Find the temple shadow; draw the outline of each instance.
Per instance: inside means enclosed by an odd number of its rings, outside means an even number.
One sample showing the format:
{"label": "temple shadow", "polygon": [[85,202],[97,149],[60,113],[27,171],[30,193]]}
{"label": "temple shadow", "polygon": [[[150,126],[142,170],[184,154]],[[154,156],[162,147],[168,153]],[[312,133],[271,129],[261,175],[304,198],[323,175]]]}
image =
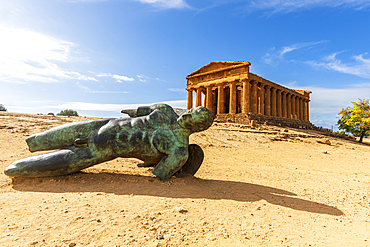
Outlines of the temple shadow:
{"label": "temple shadow", "polygon": [[298,198],[296,194],[288,191],[266,186],[243,182],[218,180],[202,179],[197,178],[190,175],[180,175],[165,182],[162,181],[158,178],[140,175],[120,174],[107,172],[97,173],[89,173],[79,172],[67,176],[40,178],[14,178],[12,184],[15,190],[26,192],[69,193],[99,192],[104,193],[112,193],[118,195],[139,195],[172,198],[188,198],[199,199],[222,200],[232,200],[242,202],[253,202],[261,200],[265,200],[272,204],[301,211],[338,216],[345,214],[335,207]]}

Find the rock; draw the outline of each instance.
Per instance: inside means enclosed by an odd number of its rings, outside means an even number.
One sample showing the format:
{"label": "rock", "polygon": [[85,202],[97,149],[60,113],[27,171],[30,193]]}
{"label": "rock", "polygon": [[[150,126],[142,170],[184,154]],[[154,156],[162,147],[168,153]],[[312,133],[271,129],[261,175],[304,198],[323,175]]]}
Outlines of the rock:
{"label": "rock", "polygon": [[175,205],[174,210],[180,213],[186,213],[189,211],[187,209],[177,206],[176,207]]}
{"label": "rock", "polygon": [[257,123],[255,120],[251,120],[250,125],[252,127],[256,127]]}
{"label": "rock", "polygon": [[329,139],[324,139],[326,140],[318,140],[317,142],[321,144],[331,145],[331,143]]}

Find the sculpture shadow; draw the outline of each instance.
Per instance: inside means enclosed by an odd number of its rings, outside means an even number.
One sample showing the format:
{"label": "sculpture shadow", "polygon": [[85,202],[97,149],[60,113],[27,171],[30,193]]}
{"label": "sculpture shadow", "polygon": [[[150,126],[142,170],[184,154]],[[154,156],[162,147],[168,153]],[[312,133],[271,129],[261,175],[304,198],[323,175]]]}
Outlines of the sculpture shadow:
{"label": "sculpture shadow", "polygon": [[80,172],[66,176],[41,178],[14,178],[12,185],[14,189],[20,191],[56,193],[76,193],[93,192],[112,193],[118,195],[139,195],[172,198],[188,198],[199,199],[222,200],[232,200],[242,202],[253,202],[265,199],[268,203],[301,211],[337,216],[345,214],[335,207],[316,202],[311,201],[298,198],[296,194],[288,191],[267,186],[243,182],[219,180],[201,179],[188,175],[179,174],[176,178],[172,178],[168,181],[164,182],[157,178],[149,176],[111,173],[110,172],[94,173],[89,173]]}

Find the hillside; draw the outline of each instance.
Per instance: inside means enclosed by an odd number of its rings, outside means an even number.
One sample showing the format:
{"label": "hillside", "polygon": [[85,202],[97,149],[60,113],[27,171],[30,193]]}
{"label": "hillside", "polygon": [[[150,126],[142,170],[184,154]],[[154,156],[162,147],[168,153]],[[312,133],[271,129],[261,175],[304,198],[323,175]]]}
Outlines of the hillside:
{"label": "hillside", "polygon": [[[198,173],[193,176],[180,174],[165,183],[151,174],[151,168],[140,168],[136,166],[138,160],[121,158],[92,167],[72,175],[47,178],[21,178],[11,179],[0,172],[0,246],[366,246],[370,244],[369,183],[370,146],[352,141],[328,137],[319,132],[267,126],[248,127],[243,125],[215,123],[209,130],[192,135],[190,141],[203,147],[205,159]],[[66,122],[86,119],[12,113],[0,113],[0,169],[3,170],[14,161],[33,155],[28,150],[24,139],[29,135],[43,131]]]}

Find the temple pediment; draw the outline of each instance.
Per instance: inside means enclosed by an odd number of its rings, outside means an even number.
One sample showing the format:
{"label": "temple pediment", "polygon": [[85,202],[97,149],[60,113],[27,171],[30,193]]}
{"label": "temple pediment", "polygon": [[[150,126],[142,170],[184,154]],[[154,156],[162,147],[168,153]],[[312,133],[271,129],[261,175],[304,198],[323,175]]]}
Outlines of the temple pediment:
{"label": "temple pediment", "polygon": [[250,64],[249,62],[245,61],[228,62],[226,61],[213,61],[195,71],[187,76],[187,78],[190,77],[200,74],[203,74],[208,72],[221,70],[226,69],[231,69],[236,66],[244,65],[249,66]]}

